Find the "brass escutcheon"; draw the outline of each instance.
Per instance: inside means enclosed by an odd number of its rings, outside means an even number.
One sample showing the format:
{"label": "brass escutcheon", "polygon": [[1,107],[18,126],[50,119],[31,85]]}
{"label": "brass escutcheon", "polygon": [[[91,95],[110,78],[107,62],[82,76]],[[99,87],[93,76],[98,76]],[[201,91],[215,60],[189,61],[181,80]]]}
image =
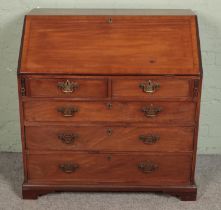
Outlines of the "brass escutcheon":
{"label": "brass escutcheon", "polygon": [[113,20],[112,21],[112,17],[109,17],[108,19],[108,23],[111,24],[112,24]]}
{"label": "brass escutcheon", "polygon": [[107,135],[110,136],[112,135],[113,131],[113,129],[112,128],[108,128],[107,131]]}
{"label": "brass escutcheon", "polygon": [[108,109],[112,109],[112,103],[107,103],[107,107]]}
{"label": "brass escutcheon", "polygon": [[112,155],[108,155],[107,158],[107,160],[111,161],[112,159]]}

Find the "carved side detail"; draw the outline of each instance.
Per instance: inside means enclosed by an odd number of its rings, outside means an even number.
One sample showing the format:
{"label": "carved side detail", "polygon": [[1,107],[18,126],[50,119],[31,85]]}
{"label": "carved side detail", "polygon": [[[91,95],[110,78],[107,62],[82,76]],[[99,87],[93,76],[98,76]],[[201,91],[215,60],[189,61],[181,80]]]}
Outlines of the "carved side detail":
{"label": "carved side detail", "polygon": [[21,81],[21,95],[24,96],[26,95],[25,80],[25,78],[22,78]]}
{"label": "carved side detail", "polygon": [[197,97],[198,96],[199,86],[199,80],[194,80],[194,89],[193,93],[194,97]]}

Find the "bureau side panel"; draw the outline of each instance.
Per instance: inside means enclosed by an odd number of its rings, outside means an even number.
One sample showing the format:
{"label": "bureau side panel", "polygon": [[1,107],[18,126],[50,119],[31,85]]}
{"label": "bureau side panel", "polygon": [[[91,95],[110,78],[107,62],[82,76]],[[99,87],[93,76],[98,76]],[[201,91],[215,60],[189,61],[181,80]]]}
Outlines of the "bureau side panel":
{"label": "bureau side panel", "polygon": [[25,78],[21,76],[19,76],[17,77],[18,89],[19,105],[20,121],[21,135],[22,151],[23,159],[24,175],[24,180],[26,183],[27,179],[27,168],[25,152],[25,134],[24,119],[23,106],[22,97],[26,96],[25,95]]}
{"label": "bureau side panel", "polygon": [[194,149],[193,156],[192,167],[192,171],[191,180],[193,184],[195,181],[195,172],[196,162],[197,150],[198,138],[199,126],[200,110],[201,97],[202,87],[202,78],[198,79],[200,80],[195,80],[199,82],[196,82],[195,85],[196,85],[195,89],[195,93],[196,109],[195,118],[196,124],[195,129],[194,140],[193,151]]}
{"label": "bureau side panel", "polygon": [[200,74],[199,78],[195,80],[194,87],[194,92],[195,96],[194,99],[196,103],[196,110],[195,119],[196,123],[194,139],[194,147],[192,167],[192,171],[191,182],[194,183],[195,181],[195,173],[196,163],[197,151],[198,137],[199,127],[200,111],[201,95],[202,91],[203,75],[202,60],[201,56],[200,39],[198,24],[197,16],[193,16],[192,19],[191,24],[191,28],[193,40],[193,44],[194,42],[193,48],[194,56],[197,57],[198,65],[200,69]]}

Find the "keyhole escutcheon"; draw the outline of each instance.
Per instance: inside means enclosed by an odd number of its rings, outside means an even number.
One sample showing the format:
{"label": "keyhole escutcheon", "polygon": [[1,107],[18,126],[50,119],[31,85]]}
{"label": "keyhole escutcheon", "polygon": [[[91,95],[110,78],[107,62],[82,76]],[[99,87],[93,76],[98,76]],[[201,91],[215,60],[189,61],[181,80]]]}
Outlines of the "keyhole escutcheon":
{"label": "keyhole escutcheon", "polygon": [[111,24],[112,24],[113,20],[112,21],[112,17],[109,17],[108,19],[108,23]]}

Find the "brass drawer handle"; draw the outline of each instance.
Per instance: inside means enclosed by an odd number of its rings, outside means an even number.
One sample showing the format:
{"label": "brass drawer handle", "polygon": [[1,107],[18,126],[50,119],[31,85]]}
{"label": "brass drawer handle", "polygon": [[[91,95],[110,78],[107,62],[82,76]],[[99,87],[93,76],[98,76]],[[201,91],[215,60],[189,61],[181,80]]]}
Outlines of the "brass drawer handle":
{"label": "brass drawer handle", "polygon": [[156,92],[156,89],[157,91],[160,87],[161,86],[157,83],[155,83],[150,80],[148,81],[147,81],[143,83],[142,83],[138,86],[144,91],[142,92],[148,93],[152,93]]}
{"label": "brass drawer handle", "polygon": [[140,140],[145,144],[150,144],[148,145],[155,144],[158,140],[159,142],[160,136],[156,135],[151,135],[153,134],[149,135],[141,135],[139,136],[139,140]]}
{"label": "brass drawer handle", "polygon": [[58,137],[63,143],[68,144],[73,144],[76,140],[78,138],[78,134],[69,133],[71,134],[60,133],[62,134],[58,134]]}
{"label": "brass drawer handle", "polygon": [[74,107],[59,107],[57,110],[57,111],[62,113],[64,117],[71,117],[75,115],[73,114],[79,111],[78,108]]}
{"label": "brass drawer handle", "polygon": [[150,161],[144,161],[146,162],[142,162],[138,164],[138,169],[142,171],[144,173],[150,173],[155,171],[159,168],[157,164],[155,164]]}
{"label": "brass drawer handle", "polygon": [[66,82],[58,82],[57,87],[58,85],[58,88],[62,90],[63,93],[71,93],[78,89],[79,88],[79,84],[76,82],[72,82],[68,80],[64,81]]}
{"label": "brass drawer handle", "polygon": [[63,171],[65,173],[72,173],[76,171],[79,167],[79,165],[78,164],[68,163],[64,163],[59,165],[59,169]]}
{"label": "brass drawer handle", "polygon": [[147,106],[143,107],[141,111],[145,113],[143,114],[147,117],[154,117],[158,115],[162,110],[162,108],[160,107],[154,107],[152,103],[150,106]]}

